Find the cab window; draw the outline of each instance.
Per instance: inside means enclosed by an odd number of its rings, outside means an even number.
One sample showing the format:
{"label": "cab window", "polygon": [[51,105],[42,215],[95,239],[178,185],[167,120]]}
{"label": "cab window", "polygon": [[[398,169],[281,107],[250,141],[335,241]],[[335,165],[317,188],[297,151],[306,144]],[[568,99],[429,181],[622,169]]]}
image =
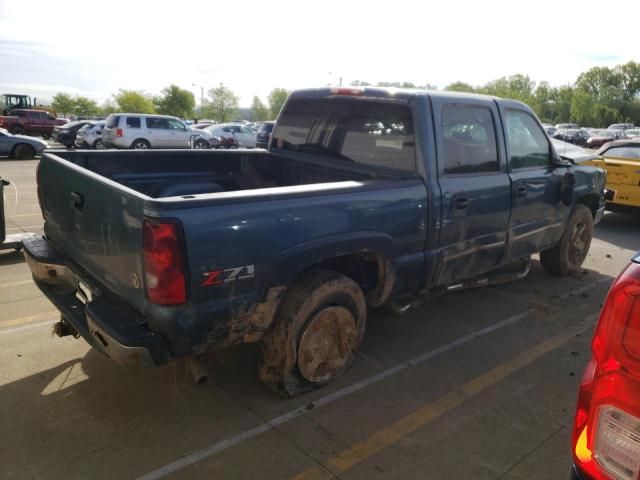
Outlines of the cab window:
{"label": "cab window", "polygon": [[507,109],[505,115],[506,135],[510,161],[512,169],[549,167],[551,163],[551,151],[547,136],[532,116],[526,112]]}
{"label": "cab window", "polygon": [[442,115],[444,174],[470,174],[492,172],[497,172],[499,168],[495,130],[493,116],[489,108],[471,105],[452,104],[443,106]]}

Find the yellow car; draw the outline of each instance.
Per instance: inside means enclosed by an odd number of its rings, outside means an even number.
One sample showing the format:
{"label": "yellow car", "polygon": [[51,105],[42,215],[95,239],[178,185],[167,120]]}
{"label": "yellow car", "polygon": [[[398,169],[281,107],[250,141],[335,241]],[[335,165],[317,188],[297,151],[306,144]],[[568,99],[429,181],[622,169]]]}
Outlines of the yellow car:
{"label": "yellow car", "polygon": [[625,207],[640,207],[640,138],[630,140],[621,140],[610,142],[601,147],[597,152],[601,159],[593,160],[583,163],[603,168],[607,171],[606,196],[608,209],[615,210],[617,206]]}

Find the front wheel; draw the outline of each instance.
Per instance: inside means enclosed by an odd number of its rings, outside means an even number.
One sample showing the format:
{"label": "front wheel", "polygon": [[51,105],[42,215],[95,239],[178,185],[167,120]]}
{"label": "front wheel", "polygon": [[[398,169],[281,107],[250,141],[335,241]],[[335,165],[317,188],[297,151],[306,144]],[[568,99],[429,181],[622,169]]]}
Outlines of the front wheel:
{"label": "front wheel", "polygon": [[98,150],[100,150],[105,149],[105,148],[101,139],[99,139],[94,142],[94,148]]}
{"label": "front wheel", "polygon": [[285,396],[292,397],[322,386],[341,375],[353,361],[355,351],[358,347],[364,334],[366,319],[366,304],[363,292],[353,280],[339,273],[326,270],[308,272],[286,295],[271,329],[263,338],[259,374],[261,380],[275,391]]}
{"label": "front wheel", "polygon": [[593,231],[593,216],[591,210],[586,206],[582,204],[577,204],[570,216],[561,239],[555,246],[540,253],[541,264],[546,271],[555,275],[567,275],[575,272],[580,268],[587,256],[591,243]]}
{"label": "front wheel", "polygon": [[32,146],[25,144],[19,144],[14,148],[13,153],[13,157],[20,160],[28,160],[33,158],[35,154],[35,150]]}
{"label": "front wheel", "polygon": [[194,149],[208,149],[209,147],[208,143],[206,140],[202,139],[199,139],[195,141],[193,145]]}

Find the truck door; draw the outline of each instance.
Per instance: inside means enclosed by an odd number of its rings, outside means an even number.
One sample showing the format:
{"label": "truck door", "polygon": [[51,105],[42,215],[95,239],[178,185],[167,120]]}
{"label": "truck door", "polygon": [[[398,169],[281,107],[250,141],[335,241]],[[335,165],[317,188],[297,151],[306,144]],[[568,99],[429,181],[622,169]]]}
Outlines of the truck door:
{"label": "truck door", "polygon": [[567,209],[560,206],[560,198],[562,175],[554,169],[550,141],[535,117],[521,105],[514,102],[513,106],[501,106],[501,113],[503,117],[510,176],[513,190],[512,201],[512,211],[509,228],[509,240],[507,260],[518,260],[557,242],[562,235],[564,214]]}
{"label": "truck door", "polygon": [[511,207],[511,184],[507,170],[501,134],[497,107],[493,101],[481,99],[460,99],[441,97],[433,99],[433,109],[437,138],[439,181],[442,197],[442,216],[439,238],[439,264],[436,275],[436,285],[443,286],[484,273],[493,268],[501,261],[506,247],[506,237]]}

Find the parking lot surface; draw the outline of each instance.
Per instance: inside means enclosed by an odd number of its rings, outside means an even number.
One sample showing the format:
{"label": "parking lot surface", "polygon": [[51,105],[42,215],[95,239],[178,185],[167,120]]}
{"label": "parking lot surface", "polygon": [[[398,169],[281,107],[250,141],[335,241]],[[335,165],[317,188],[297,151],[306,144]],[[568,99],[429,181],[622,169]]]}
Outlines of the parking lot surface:
{"label": "parking lot surface", "polygon": [[[639,246],[640,220],[632,216],[609,213],[595,231],[595,238],[582,272],[566,278],[547,276],[535,258],[529,277],[516,283],[449,294],[434,299],[403,316],[393,316],[383,310],[370,312],[366,334],[355,364],[342,378],[322,389],[294,399],[282,399],[260,384],[256,374],[258,344],[243,345],[208,358],[213,383],[196,387],[183,363],[138,371],[118,366],[79,339],[52,337],[51,326],[59,318],[56,311],[34,286],[22,255],[9,250],[0,254],[0,478],[121,478],[346,479],[569,478],[570,457],[569,442],[577,385],[589,355],[589,339],[607,288]],[[0,176],[13,182],[16,188],[5,186],[5,211],[8,233],[27,231],[42,233],[42,217],[38,206],[35,179],[37,160],[20,162],[0,158]]]}

